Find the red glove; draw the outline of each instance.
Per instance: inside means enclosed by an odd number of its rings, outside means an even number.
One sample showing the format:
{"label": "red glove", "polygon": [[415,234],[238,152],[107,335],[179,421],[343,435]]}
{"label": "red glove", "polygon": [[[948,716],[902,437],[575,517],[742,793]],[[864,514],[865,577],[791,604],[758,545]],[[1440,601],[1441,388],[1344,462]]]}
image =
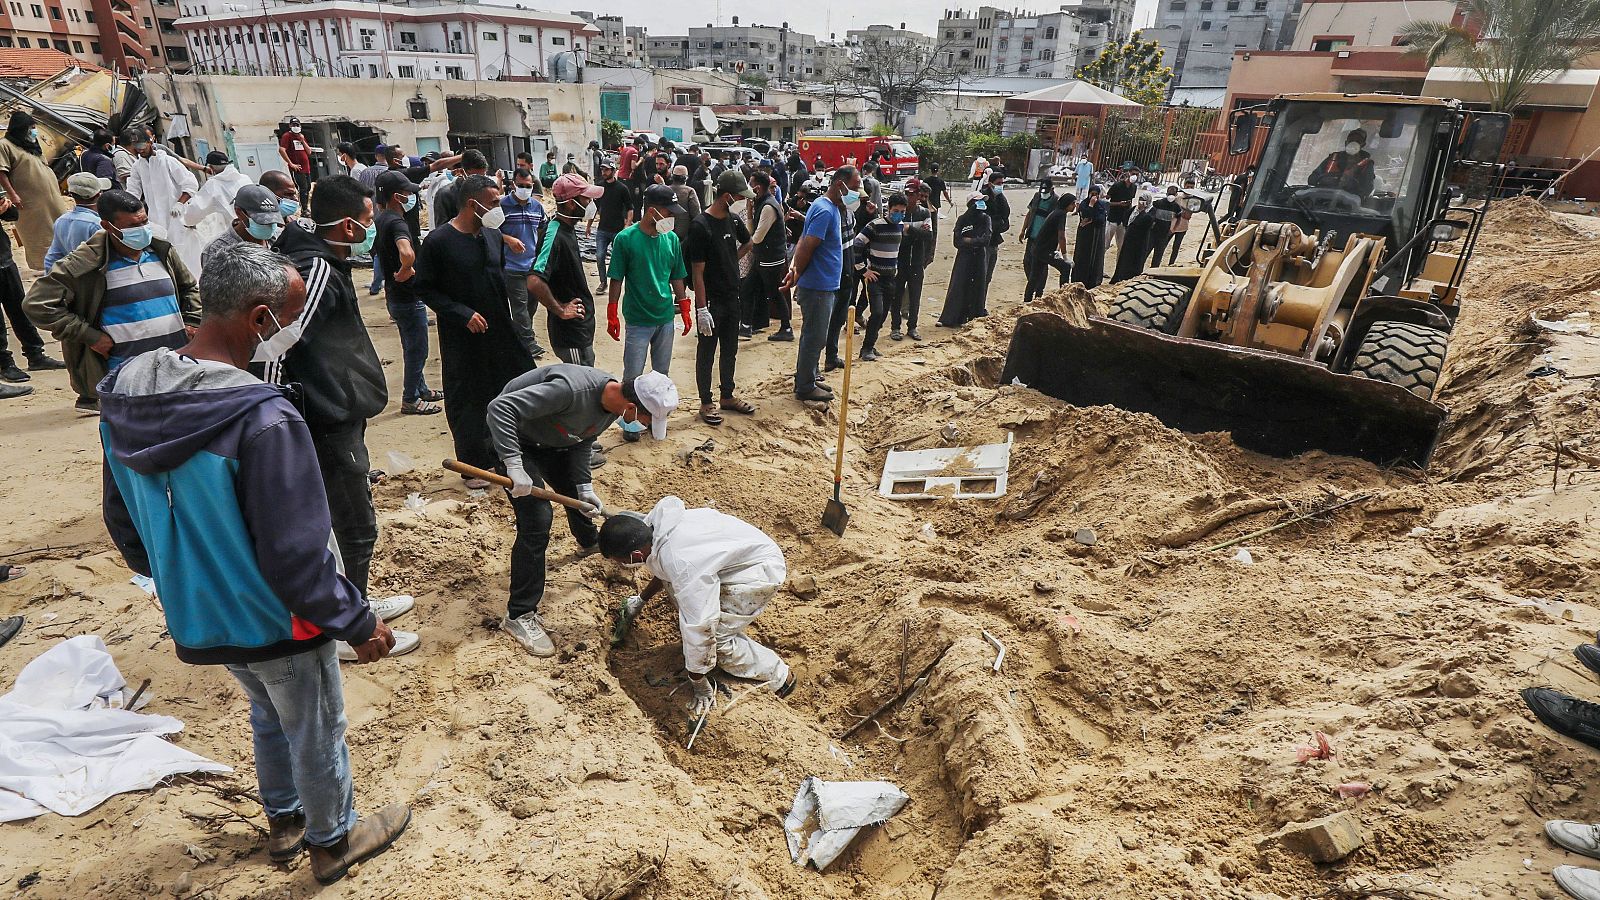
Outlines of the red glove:
{"label": "red glove", "polygon": [[608,305],[607,332],[615,340],[621,340],[621,324],[619,316],[619,304],[614,302]]}
{"label": "red glove", "polygon": [[693,324],[691,310],[691,301],[687,296],[678,301],[679,312],[683,325],[683,335],[688,335],[693,328]]}

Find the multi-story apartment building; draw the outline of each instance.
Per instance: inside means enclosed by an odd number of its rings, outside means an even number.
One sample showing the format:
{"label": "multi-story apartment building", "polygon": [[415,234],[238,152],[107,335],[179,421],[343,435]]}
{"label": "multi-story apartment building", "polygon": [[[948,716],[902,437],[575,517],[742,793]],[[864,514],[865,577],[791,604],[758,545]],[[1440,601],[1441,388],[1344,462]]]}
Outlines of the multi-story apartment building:
{"label": "multi-story apartment building", "polygon": [[639,51],[648,36],[645,28],[626,26],[623,17],[614,15],[597,16],[591,12],[575,11],[573,14],[594,25],[601,32],[590,40],[586,57],[586,65],[614,67],[623,67],[643,65],[645,60]]}
{"label": "multi-story apartment building", "polygon": [[1163,46],[1165,63],[1174,70],[1172,102],[1214,106],[1224,95],[1235,52],[1285,49],[1292,45],[1301,0],[1159,0],[1154,28],[1141,31],[1143,38],[1156,40]]}
{"label": "multi-story apartment building", "polygon": [[846,32],[845,45],[854,50],[874,45],[892,48],[912,47],[931,52],[934,45],[934,37],[906,29],[906,23],[900,23],[898,27],[882,24],[874,24],[862,29],[851,29]]}
{"label": "multi-story apartment building", "polygon": [[302,3],[273,0],[263,9],[211,11],[201,2],[176,21],[198,72],[267,75],[297,74],[368,78],[506,80],[559,76],[561,64],[572,66],[583,60],[601,30],[578,16],[475,2],[413,2],[405,5],[359,0],[314,0]]}
{"label": "multi-story apartment building", "polygon": [[151,35],[156,19],[145,4],[150,0],[0,0],[0,48],[53,49],[116,71],[128,72],[145,70],[163,65],[160,41]]}
{"label": "multi-story apartment building", "polygon": [[791,81],[819,77],[823,70],[818,61],[818,43],[814,36],[792,31],[785,22],[778,26],[758,25],[740,25],[738,17],[732,17],[730,26],[709,25],[689,29],[687,35],[652,35],[647,38],[646,56],[649,66],[657,68],[709,68],[759,76],[772,80]]}
{"label": "multi-story apartment building", "polygon": [[1078,4],[1064,4],[1053,10],[1041,12],[1005,10],[985,5],[974,10],[946,10],[935,36],[935,53],[949,69],[985,76],[1036,76],[1068,78],[1081,66],[1092,60],[1107,43],[1127,40],[1131,33],[1134,0],[1087,0]]}

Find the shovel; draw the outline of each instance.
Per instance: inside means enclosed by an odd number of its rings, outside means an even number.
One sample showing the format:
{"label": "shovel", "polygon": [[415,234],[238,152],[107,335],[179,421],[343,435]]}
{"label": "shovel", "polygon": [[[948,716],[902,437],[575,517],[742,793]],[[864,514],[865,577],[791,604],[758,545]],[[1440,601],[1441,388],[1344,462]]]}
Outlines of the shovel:
{"label": "shovel", "polygon": [[853,337],[855,326],[854,303],[852,298],[851,309],[848,313],[845,327],[846,345],[843,380],[839,411],[839,428],[837,444],[832,499],[827,502],[822,519],[822,524],[839,537],[843,536],[850,515],[841,498],[842,472],[844,458],[851,369],[853,361]]}
{"label": "shovel", "polygon": [[[533,487],[529,496],[563,505],[587,514],[600,513],[605,519],[617,514],[598,509],[591,504],[539,487]],[[445,459],[442,464],[445,469],[470,477],[474,477],[508,489],[514,484],[508,477],[451,459]]]}

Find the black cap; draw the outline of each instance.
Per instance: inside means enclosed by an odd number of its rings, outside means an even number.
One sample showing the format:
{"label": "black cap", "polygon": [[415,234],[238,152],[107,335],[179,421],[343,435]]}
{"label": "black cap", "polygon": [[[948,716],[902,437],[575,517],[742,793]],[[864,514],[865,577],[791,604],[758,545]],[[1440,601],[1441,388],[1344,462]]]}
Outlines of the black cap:
{"label": "black cap", "polygon": [[298,117],[292,116],[288,118],[288,124],[291,126],[300,125],[301,121]]}
{"label": "black cap", "polygon": [[245,213],[253,221],[258,224],[283,224],[284,218],[278,206],[278,197],[270,190],[258,184],[248,184],[241,187],[235,195],[233,205],[235,209]]}
{"label": "black cap", "polygon": [[389,170],[379,175],[373,184],[376,192],[409,194],[418,192],[419,188],[405,173],[395,170]]}
{"label": "black cap", "polygon": [[231,163],[229,156],[225,152],[218,150],[212,150],[207,155],[204,163],[208,166],[224,166]]}
{"label": "black cap", "polygon": [[674,215],[685,214],[685,209],[678,203],[675,191],[669,185],[650,185],[644,193],[644,204],[648,206],[665,209]]}

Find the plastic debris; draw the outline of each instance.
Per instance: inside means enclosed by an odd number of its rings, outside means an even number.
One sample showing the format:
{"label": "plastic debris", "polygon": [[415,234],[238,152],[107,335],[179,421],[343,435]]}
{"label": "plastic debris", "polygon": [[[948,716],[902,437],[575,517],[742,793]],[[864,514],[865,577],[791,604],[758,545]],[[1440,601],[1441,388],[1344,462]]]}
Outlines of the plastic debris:
{"label": "plastic debris", "polygon": [[1011,384],[1022,388],[1026,388],[1028,386],[1019,378],[1021,377],[1014,376],[1011,382]]}
{"label": "plastic debris", "polygon": [[1534,315],[1530,314],[1530,318],[1533,324],[1542,331],[1566,334],[1590,334],[1592,325],[1588,312],[1576,312],[1568,315],[1565,320],[1558,321],[1541,319]]}
{"label": "plastic debris", "polygon": [[1091,547],[1097,545],[1098,541],[1097,535],[1094,529],[1085,527],[1077,530],[1074,536],[1074,540],[1081,545]]}
{"label": "plastic debris", "polygon": [[864,827],[880,824],[899,812],[910,798],[894,784],[883,781],[829,782],[809,776],[801,783],[794,800],[793,807],[784,820],[785,837],[794,863],[802,867],[809,864],[821,873],[839,856]]}
{"label": "plastic debris", "polygon": [[1336,755],[1329,736],[1322,732],[1318,731],[1312,734],[1310,744],[1297,747],[1296,751],[1297,763],[1303,763],[1314,759],[1321,760],[1333,759]]}
{"label": "plastic debris", "polygon": [[1001,666],[1006,654],[1006,650],[1003,644],[992,634],[985,630],[981,632],[984,639],[997,650],[997,654],[992,664],[992,670],[997,674],[1000,670]]}
{"label": "plastic debris", "polygon": [[1252,565],[1254,561],[1252,556],[1247,549],[1241,547],[1231,558],[1235,561],[1244,565]]}
{"label": "plastic debris", "polygon": [[1346,782],[1336,786],[1333,790],[1341,799],[1351,799],[1365,796],[1372,791],[1371,785],[1365,782]]}
{"label": "plastic debris", "polygon": [[413,492],[408,494],[403,502],[404,508],[420,514],[424,512],[427,503],[418,492]]}
{"label": "plastic debris", "polygon": [[918,531],[918,537],[922,540],[929,542],[933,542],[937,540],[937,534],[931,522],[925,522]]}
{"label": "plastic debris", "polygon": [[144,591],[147,595],[156,596],[156,585],[151,577],[140,574],[136,574],[130,579],[130,583]]}
{"label": "plastic debris", "polygon": [[405,453],[399,451],[389,450],[386,455],[388,466],[388,473],[397,476],[407,474],[415,469],[415,461]]}

